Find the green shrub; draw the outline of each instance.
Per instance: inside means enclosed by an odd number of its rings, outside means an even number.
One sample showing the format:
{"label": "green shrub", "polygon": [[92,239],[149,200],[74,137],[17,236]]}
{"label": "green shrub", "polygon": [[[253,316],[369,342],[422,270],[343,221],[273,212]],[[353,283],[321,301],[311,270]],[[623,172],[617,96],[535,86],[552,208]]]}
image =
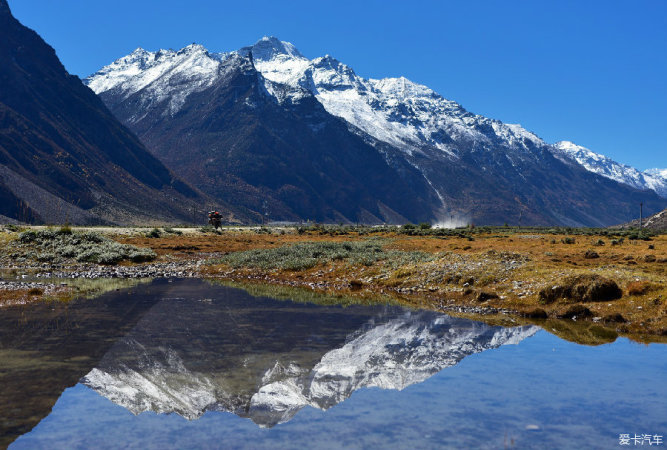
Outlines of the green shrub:
{"label": "green shrub", "polygon": [[151,238],[159,238],[162,236],[162,232],[157,228],[153,228],[151,231],[146,234],[146,237]]}
{"label": "green shrub", "polygon": [[183,232],[179,230],[175,230],[174,228],[170,227],[163,227],[163,231],[168,234],[172,234],[179,235],[179,236],[183,234]]}
{"label": "green shrub", "polygon": [[265,269],[305,270],[326,262],[346,260],[354,264],[370,266],[379,261],[386,260],[393,265],[404,265],[410,262],[421,262],[431,260],[433,256],[423,252],[384,251],[378,242],[370,240],[358,242],[304,242],[276,248],[251,250],[231,253],[222,257],[220,261],[235,268],[246,267]]}
{"label": "green shrub", "polygon": [[143,261],[149,261],[155,259],[156,255],[152,250],[139,248],[131,245],[121,244],[94,232],[87,232],[83,233],[54,231],[49,229],[37,231],[29,230],[20,234],[16,246],[25,247],[23,254],[27,258],[45,262],[62,262],[66,260],[104,264],[116,264],[122,260]]}

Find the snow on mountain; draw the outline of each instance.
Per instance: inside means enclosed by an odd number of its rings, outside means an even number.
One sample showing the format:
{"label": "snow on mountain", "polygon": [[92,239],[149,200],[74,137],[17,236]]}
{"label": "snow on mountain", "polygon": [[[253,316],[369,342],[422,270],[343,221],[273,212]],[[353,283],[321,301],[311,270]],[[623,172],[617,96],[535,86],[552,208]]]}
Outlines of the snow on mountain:
{"label": "snow on mountain", "polygon": [[[149,98],[152,105],[169,100],[169,112],[173,115],[180,109],[188,96],[211,86],[218,78],[221,63],[231,55],[227,53],[210,53],[200,44],[192,44],[178,51],[170,50],[160,50],[152,53],[139,47],[129,55],[119,59],[84,80],[84,82],[97,94],[112,91],[124,99],[146,88],[148,92],[143,98]],[[142,117],[138,115],[134,120],[138,120]]]}
{"label": "snow on mountain", "polygon": [[[517,125],[509,125],[468,112],[455,102],[444,98],[426,86],[415,83],[405,78],[366,79],[357,75],[350,67],[328,55],[310,60],[295,52],[281,50],[288,45],[272,37],[265,37],[253,46],[240,51],[252,53],[256,67],[266,79],[296,87],[302,87],[312,92],[329,113],[342,118],[379,140],[395,146],[409,153],[425,147],[435,148],[456,157],[455,141],[489,141],[488,131],[492,131],[492,136],[520,147],[525,140],[538,144],[544,144],[541,139]],[[273,51],[266,51],[269,42]]]}
{"label": "snow on mountain", "polygon": [[[304,406],[327,409],[346,399],[356,390],[368,387],[402,390],[406,387],[423,381],[447,367],[453,366],[469,355],[509,344],[516,344],[536,333],[540,328],[532,326],[503,328],[426,312],[408,312],[399,317],[371,322],[351,335],[343,346],[327,351],[313,367],[306,366],[298,354],[281,356],[282,360],[247,358],[243,360],[243,367],[232,367],[223,372],[202,370],[207,364],[203,361],[191,361],[189,354],[160,346],[152,349],[151,344],[128,337],[119,345],[123,350],[105,362],[104,367],[94,369],[82,379],[83,383],[135,414],[147,411],[162,413],[176,413],[188,419],[196,419],[207,411],[227,411],[250,418],[261,426],[269,427],[289,420]],[[264,372],[257,384],[245,372],[251,373]],[[211,361],[211,367],[217,367],[217,363]]]}
{"label": "snow on mountain", "polygon": [[149,52],[140,48],[108,65],[86,79],[85,83],[97,94],[112,91],[124,99],[145,88],[149,89],[155,102],[170,98],[170,113],[176,113],[188,95],[212,85],[218,77],[221,62],[235,54],[252,54],[255,66],[265,78],[267,91],[275,96],[284,95],[284,91],[275,87],[276,82],[290,87],[292,95],[300,97],[304,89],[313,93],[329,113],[342,118],[379,140],[395,146],[409,153],[428,147],[437,149],[451,156],[456,156],[457,141],[477,141],[488,142],[493,138],[521,148],[529,141],[537,145],[545,145],[540,138],[517,125],[508,124],[469,113],[457,103],[446,99],[427,87],[403,78],[366,79],[359,76],[349,67],[328,55],[310,60],[306,58],[290,43],[281,41],[274,37],[264,37],[252,46],[235,52],[219,53],[208,52],[202,45],[193,44],[178,51],[168,50]]}
{"label": "snow on mountain", "polygon": [[560,141],[553,145],[554,153],[558,156],[575,161],[590,171],[619,182],[643,190],[649,189],[654,191],[661,196],[667,198],[667,169],[653,169],[643,172],[631,167],[617,162],[606,156],[594,152],[582,146],[577,145],[569,141]]}

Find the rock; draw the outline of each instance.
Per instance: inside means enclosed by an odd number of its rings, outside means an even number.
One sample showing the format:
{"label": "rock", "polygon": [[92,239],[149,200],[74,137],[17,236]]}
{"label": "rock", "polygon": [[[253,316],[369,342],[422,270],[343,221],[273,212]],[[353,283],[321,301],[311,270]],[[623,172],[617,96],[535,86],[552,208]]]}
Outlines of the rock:
{"label": "rock", "polygon": [[531,318],[544,319],[548,318],[548,315],[546,311],[540,308],[536,308],[532,310],[525,313],[524,316],[528,318]]}
{"label": "rock", "polygon": [[583,305],[577,304],[578,305],[573,305],[568,308],[565,313],[561,314],[556,317],[560,318],[571,319],[592,317],[593,315],[591,311]]}
{"label": "rock", "polygon": [[496,299],[499,298],[497,294],[489,292],[481,291],[476,294],[475,299],[478,302],[484,302],[492,299]]}
{"label": "rock", "polygon": [[603,321],[605,322],[612,323],[626,323],[627,321],[621,314],[617,313],[613,314],[610,314],[603,317]]}
{"label": "rock", "polygon": [[350,281],[350,289],[353,290],[358,290],[362,288],[363,286],[363,282],[359,280],[354,279]]}
{"label": "rock", "polygon": [[614,300],[622,297],[622,291],[618,286],[615,281],[596,275],[585,274],[581,275],[571,276],[564,279],[559,284],[545,287],[538,292],[538,301],[543,304],[549,304],[561,299],[579,302],[593,302]]}
{"label": "rock", "polygon": [[644,257],[644,261],[647,262],[656,262],[656,257],[653,255],[647,255],[645,256]]}

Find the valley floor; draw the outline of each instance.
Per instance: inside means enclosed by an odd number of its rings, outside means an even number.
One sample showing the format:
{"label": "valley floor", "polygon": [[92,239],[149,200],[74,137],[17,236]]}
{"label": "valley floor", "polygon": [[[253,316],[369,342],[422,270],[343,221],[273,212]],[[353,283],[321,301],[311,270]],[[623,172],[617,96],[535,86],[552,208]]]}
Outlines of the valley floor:
{"label": "valley floor", "polygon": [[0,232],[0,262],[5,280],[0,283],[0,305],[27,304],[36,301],[62,300],[124,286],[121,280],[157,277],[199,277],[238,284],[261,295],[278,296],[281,289],[291,289],[283,296],[308,296],[316,291],[336,302],[384,300],[461,315],[497,324],[537,323],[551,332],[582,343],[596,344],[610,341],[620,335],[644,342],[667,341],[667,234],[643,235],[634,230],[546,229],[522,229],[503,227],[451,230],[434,230],[426,228],[317,227],[227,228],[217,232],[209,228],[146,229],[136,228],[101,228],[93,230],[122,244],[154,250],[152,262],[123,261],[105,265],[87,263],[42,253],[28,242],[23,244],[15,227]]}

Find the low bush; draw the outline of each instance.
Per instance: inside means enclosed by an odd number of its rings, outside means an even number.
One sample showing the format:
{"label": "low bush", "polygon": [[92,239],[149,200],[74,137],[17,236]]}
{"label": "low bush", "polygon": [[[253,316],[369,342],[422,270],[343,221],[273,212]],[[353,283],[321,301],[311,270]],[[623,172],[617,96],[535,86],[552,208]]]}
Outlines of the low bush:
{"label": "low bush", "polygon": [[628,294],[635,296],[642,295],[648,292],[650,288],[650,284],[645,281],[636,281],[630,282],[627,286]]}
{"label": "low bush", "polygon": [[55,231],[47,229],[38,231],[30,230],[21,233],[15,245],[23,247],[25,256],[43,262],[62,262],[66,260],[74,260],[78,262],[87,262],[111,265],[126,260],[138,262],[150,261],[156,258],[156,254],[150,249],[141,248],[126,244],[121,244],[94,232],[79,233],[70,231]]}
{"label": "low bush", "polygon": [[159,238],[162,236],[162,232],[157,228],[153,228],[151,231],[146,234],[146,237],[151,238]]}
{"label": "low bush", "polygon": [[231,253],[222,257],[220,261],[236,268],[247,267],[265,269],[303,270],[329,262],[346,260],[353,264],[371,265],[381,260],[387,260],[392,267],[401,266],[412,263],[424,262],[433,259],[433,255],[422,252],[385,251],[379,243],[371,240],[358,242],[303,242],[276,248],[251,250]]}
{"label": "low bush", "polygon": [[540,290],[538,294],[539,302],[543,304],[549,304],[561,299],[578,302],[591,302],[608,301],[618,299],[622,297],[622,291],[618,286],[615,281],[596,275],[584,274],[564,278],[561,282],[555,285],[546,287]]}

